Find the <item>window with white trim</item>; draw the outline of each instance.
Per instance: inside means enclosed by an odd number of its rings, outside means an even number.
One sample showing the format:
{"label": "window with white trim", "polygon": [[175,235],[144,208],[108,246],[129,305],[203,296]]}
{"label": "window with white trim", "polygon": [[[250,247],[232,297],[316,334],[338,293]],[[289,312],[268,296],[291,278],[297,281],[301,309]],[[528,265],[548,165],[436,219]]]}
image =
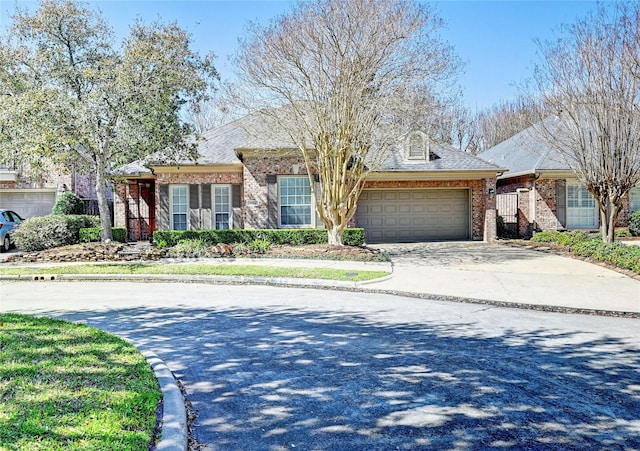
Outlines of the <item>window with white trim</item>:
{"label": "window with white trim", "polygon": [[596,228],[598,224],[596,203],[594,198],[584,185],[576,183],[567,183],[567,228]]}
{"label": "window with white trim", "polygon": [[308,176],[283,176],[278,178],[279,186],[279,201],[280,223],[280,227],[304,227],[313,225],[313,209],[311,188]]}
{"label": "window with white trim", "polygon": [[228,185],[214,185],[213,193],[214,215],[214,223],[215,229],[231,229],[231,187]]}
{"label": "window with white trim", "polygon": [[185,185],[171,185],[171,230],[188,230],[188,187]]}
{"label": "window with white trim", "polygon": [[632,212],[636,211],[640,211],[640,186],[636,186],[630,190],[630,206],[629,211]]}

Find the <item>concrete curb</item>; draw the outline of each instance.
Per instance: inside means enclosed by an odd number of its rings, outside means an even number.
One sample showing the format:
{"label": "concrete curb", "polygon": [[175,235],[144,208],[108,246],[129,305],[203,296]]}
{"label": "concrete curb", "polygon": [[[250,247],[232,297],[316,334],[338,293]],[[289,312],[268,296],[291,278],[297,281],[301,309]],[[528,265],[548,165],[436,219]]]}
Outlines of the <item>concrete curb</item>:
{"label": "concrete curb", "polygon": [[364,281],[354,282],[318,279],[313,279],[278,277],[232,276],[200,275],[142,274],[58,274],[52,273],[48,274],[31,275],[27,274],[21,275],[0,275],[0,280],[41,281],[135,281],[152,282],[156,281],[165,282],[169,281],[190,282],[224,283],[239,284],[256,284],[301,287],[314,286],[320,288],[332,288],[355,289],[369,284],[381,282],[392,278],[392,274],[380,278]]}
{"label": "concrete curb", "polygon": [[161,432],[161,438],[155,450],[187,451],[188,441],[187,420],[183,397],[172,373],[166,365],[156,354],[149,350],[140,350],[147,360],[154,372],[160,386],[163,396],[163,410]]}

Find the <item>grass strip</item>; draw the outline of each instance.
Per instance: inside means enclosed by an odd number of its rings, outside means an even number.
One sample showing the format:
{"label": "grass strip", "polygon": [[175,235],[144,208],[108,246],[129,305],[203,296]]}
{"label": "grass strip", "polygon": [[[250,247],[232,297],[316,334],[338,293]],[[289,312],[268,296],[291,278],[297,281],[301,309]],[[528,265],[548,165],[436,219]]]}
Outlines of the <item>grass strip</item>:
{"label": "grass strip", "polygon": [[302,267],[290,268],[255,265],[232,265],[184,264],[156,264],[134,263],[132,264],[103,264],[58,266],[30,268],[26,267],[12,268],[0,268],[0,275],[76,274],[149,274],[204,275],[241,276],[304,278],[343,281],[364,281],[376,279],[388,275],[387,271],[368,271],[327,268],[308,268]]}
{"label": "grass strip", "polygon": [[146,360],[132,345],[121,339],[95,328],[58,320],[0,313],[0,446],[1,450],[144,450],[150,447],[156,422],[156,409],[161,398],[161,393],[154,375]]}

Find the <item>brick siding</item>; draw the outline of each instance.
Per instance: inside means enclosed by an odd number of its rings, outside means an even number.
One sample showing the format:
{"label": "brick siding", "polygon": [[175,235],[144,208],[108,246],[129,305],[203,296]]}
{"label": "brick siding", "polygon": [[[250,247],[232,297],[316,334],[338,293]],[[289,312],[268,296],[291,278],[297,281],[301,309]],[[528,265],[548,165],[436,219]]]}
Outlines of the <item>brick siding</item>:
{"label": "brick siding", "polygon": [[300,156],[284,156],[276,158],[266,156],[244,157],[244,168],[243,172],[244,180],[244,186],[243,213],[244,223],[246,228],[269,228],[268,213],[268,191],[267,174],[284,175],[306,175],[307,173],[303,158]]}
{"label": "brick siding", "polygon": [[[169,173],[157,173],[155,187],[157,200],[159,195],[159,185],[164,184],[243,184],[241,212],[244,228],[268,228],[268,193],[267,175],[306,175],[306,167],[302,157],[286,156],[276,158],[265,156],[245,156],[242,173],[191,173],[187,172]],[[471,190],[471,234],[473,240],[493,240],[496,236],[495,213],[495,198],[489,198],[489,189],[497,190],[495,178],[474,180],[426,181],[368,181],[365,188],[394,188],[398,189],[415,188],[463,188]],[[115,221],[117,226],[126,226],[126,192],[124,184],[118,184],[114,201]],[[156,202],[156,217],[160,215],[159,208],[160,202]],[[350,222],[351,227],[357,222],[355,217]],[[236,229],[240,226],[235,224]]]}
{"label": "brick siding", "polygon": [[[537,231],[545,231],[563,229],[557,216],[558,212],[556,186],[556,179],[541,179],[535,180],[533,175],[528,175],[498,181],[497,193],[513,193],[522,188],[530,190],[529,192],[520,191],[518,200],[521,237],[530,238],[533,228]],[[630,211],[630,196],[628,192],[622,199],[622,209],[617,219],[616,227],[627,227]],[[530,200],[535,188],[535,217],[533,217]]]}

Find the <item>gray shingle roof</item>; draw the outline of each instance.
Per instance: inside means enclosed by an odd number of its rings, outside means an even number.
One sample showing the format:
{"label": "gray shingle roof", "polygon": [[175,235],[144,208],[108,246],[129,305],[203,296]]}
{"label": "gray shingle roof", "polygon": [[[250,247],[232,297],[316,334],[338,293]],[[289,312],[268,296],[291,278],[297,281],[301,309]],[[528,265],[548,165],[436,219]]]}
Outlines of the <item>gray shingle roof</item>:
{"label": "gray shingle roof", "polygon": [[[551,170],[566,171],[570,169],[558,151],[548,144],[534,125],[482,153],[477,156],[487,161],[505,167],[510,171],[501,178],[506,178],[529,173],[533,174],[538,171]],[[556,118],[551,118],[546,120],[555,122]]]}
{"label": "gray shingle roof", "polygon": [[[263,132],[265,126],[255,115],[249,115],[225,125],[208,131],[203,134],[198,144],[199,159],[195,162],[191,160],[171,161],[164,162],[154,155],[119,168],[112,174],[123,176],[138,176],[152,173],[147,166],[161,166],[224,165],[242,164],[236,153],[237,149],[267,150],[280,149],[292,149],[296,147],[286,135],[286,133],[275,134],[270,129],[269,133]],[[498,171],[506,166],[494,164],[444,144],[430,143],[430,151],[440,157],[431,161],[419,160],[406,160],[399,146],[390,150],[390,157],[377,171],[401,171],[405,172],[420,171]]]}
{"label": "gray shingle roof", "polygon": [[423,160],[406,160],[400,148],[393,149],[391,156],[377,171],[388,172],[400,171],[404,172],[421,171],[498,171],[505,166],[500,166],[486,161],[471,154],[456,149],[449,145],[438,143],[430,143],[430,152],[432,156],[437,155],[438,158],[434,158],[429,161]]}

